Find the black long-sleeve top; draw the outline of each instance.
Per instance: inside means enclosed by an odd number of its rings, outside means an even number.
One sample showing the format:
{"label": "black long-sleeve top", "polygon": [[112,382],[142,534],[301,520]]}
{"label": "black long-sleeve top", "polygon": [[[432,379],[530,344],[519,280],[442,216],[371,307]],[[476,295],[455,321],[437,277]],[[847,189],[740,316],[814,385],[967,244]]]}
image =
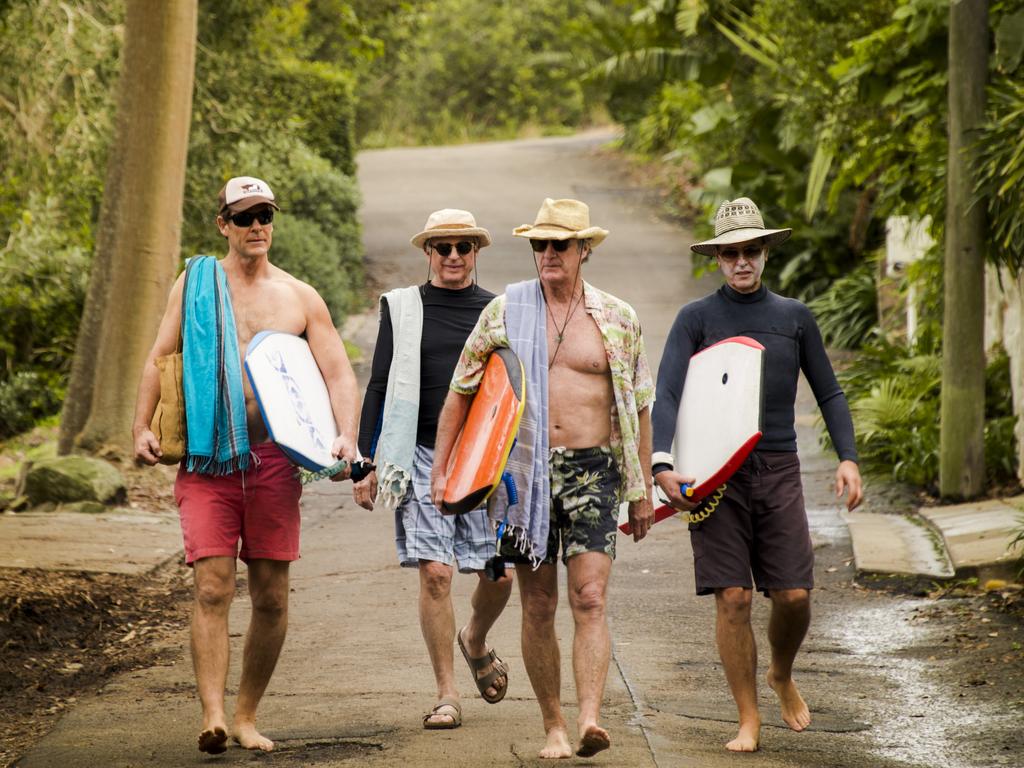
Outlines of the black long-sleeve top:
{"label": "black long-sleeve top", "polygon": [[[475,284],[463,289],[449,290],[426,283],[419,288],[423,306],[423,329],[420,348],[420,399],[416,443],[432,448],[435,442],[438,418],[450,385],[452,375],[464,345],[483,309],[495,295]],[[393,354],[393,327],[386,299],[381,304],[380,322],[371,369],[371,375],[362,406],[358,445],[362,456],[372,457],[378,435]]]}
{"label": "black long-sleeve top", "polygon": [[853,426],[847,401],[838,383],[826,353],[819,329],[810,310],[801,302],[772,293],[763,285],[754,293],[744,295],[724,284],[718,291],[683,307],[678,314],[669,334],[658,373],[656,402],[652,414],[654,452],[669,452],[674,438],[679,404],[691,355],[731,336],[743,335],[755,339],[765,347],[763,435],[756,449],[767,451],[796,452],[795,405],[799,372],[803,371],[811,387],[840,460],[857,460]]}

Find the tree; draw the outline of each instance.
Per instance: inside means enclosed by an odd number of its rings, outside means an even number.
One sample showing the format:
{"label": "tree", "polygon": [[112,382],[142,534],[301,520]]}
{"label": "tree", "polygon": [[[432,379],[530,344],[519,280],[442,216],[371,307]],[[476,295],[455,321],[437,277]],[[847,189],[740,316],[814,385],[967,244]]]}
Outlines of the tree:
{"label": "tree", "polygon": [[66,453],[75,447],[91,451],[103,445],[128,446],[137,383],[175,273],[179,252],[184,185],[193,88],[197,25],[197,0],[128,0],[115,143],[109,159],[93,264],[61,426],[59,452]]}
{"label": "tree", "polygon": [[947,199],[946,207],[943,344],[939,484],[942,497],[970,498],[981,494],[985,478],[984,432],[985,383],[984,312],[985,206],[974,202],[977,139],[985,118],[985,90],[989,53],[988,0],[952,0],[949,13],[949,47]]}

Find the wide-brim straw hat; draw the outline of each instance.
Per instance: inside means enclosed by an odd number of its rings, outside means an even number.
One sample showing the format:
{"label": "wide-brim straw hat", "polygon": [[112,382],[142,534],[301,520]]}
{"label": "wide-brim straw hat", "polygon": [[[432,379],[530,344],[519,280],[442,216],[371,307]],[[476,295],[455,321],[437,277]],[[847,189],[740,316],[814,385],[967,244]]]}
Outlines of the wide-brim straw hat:
{"label": "wide-brim straw hat", "polygon": [[576,239],[589,240],[592,248],[601,243],[609,234],[608,230],[590,225],[589,207],[583,202],[572,199],[557,199],[545,198],[533,224],[525,224],[515,228],[513,232],[514,236],[532,239],[561,240]]}
{"label": "wide-brim straw hat", "polygon": [[792,232],[791,228],[779,229],[766,229],[760,211],[753,201],[745,197],[730,201],[726,201],[721,204],[715,216],[715,238],[695,243],[689,247],[695,252],[714,257],[718,247],[756,240],[762,240],[766,246],[770,247],[781,244],[789,238]]}
{"label": "wide-brim straw hat", "polygon": [[431,239],[445,237],[476,237],[480,248],[491,245],[491,238],[487,229],[477,226],[474,216],[468,211],[457,209],[443,209],[434,212],[429,215],[423,230],[411,238],[412,245],[418,249],[422,249],[425,243]]}

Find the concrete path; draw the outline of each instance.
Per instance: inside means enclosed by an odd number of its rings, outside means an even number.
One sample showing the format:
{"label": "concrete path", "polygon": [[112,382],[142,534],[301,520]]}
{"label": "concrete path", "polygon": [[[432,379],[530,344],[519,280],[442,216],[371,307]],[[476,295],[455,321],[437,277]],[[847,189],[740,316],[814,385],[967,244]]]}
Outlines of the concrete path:
{"label": "concrete path", "polygon": [[[836,462],[820,453],[810,417],[813,402],[802,389],[799,425],[804,477],[817,557],[816,614],[795,674],[816,716],[811,730],[799,735],[782,727],[774,697],[762,692],[764,723],[761,753],[737,758],[721,748],[735,732],[735,715],[714,647],[713,604],[693,595],[691,554],[685,527],[675,518],[659,525],[640,546],[623,540],[611,583],[610,610],[614,655],[603,709],[614,749],[580,765],[684,767],[702,766],[894,768],[898,766],[965,768],[1014,764],[1023,746],[1016,713],[983,697],[984,689],[949,684],[957,659],[938,653],[946,627],[915,621],[922,601],[889,598],[853,589],[850,538],[828,486]],[[456,656],[464,696],[464,727],[451,732],[424,732],[419,719],[434,697],[433,679],[416,620],[417,576],[395,565],[390,515],[359,510],[351,501],[348,484],[319,483],[304,495],[303,559],[294,565],[290,637],[261,710],[261,724],[280,749],[268,756],[233,749],[219,759],[204,758],[193,748],[199,715],[187,653],[172,664],[118,677],[97,696],[79,703],[19,766],[109,767],[252,763],[297,766],[516,766],[540,764],[541,721],[522,663],[518,642],[520,606],[515,594],[490,639],[511,667],[510,694],[494,707],[471,695],[471,676]],[[654,366],[677,307],[708,290],[714,281],[698,284],[690,277],[686,231],[659,218],[647,193],[633,188],[609,161],[593,154],[605,137],[582,137],[448,148],[368,152],[359,156],[369,270],[381,288],[418,282],[425,275],[425,260],[407,242],[434,208],[468,207],[496,238],[480,259],[481,283],[493,289],[533,274],[529,246],[509,236],[513,226],[532,220],[543,196],[576,195],[591,204],[593,220],[613,233],[587,266],[587,279],[631,301],[641,316]],[[564,596],[557,625],[563,648],[562,688],[568,720],[576,718],[569,652],[573,631]],[[234,664],[228,681],[233,695],[248,604],[240,595],[232,612]],[[474,576],[455,579],[456,616],[465,620]],[[756,635],[764,648],[766,600],[755,603]],[[349,326],[363,343],[376,334],[372,318]],[[185,632],[170,641],[186,649]]]}
{"label": "concrete path", "polygon": [[945,579],[976,577],[983,581],[990,578],[1016,579],[1024,547],[1015,537],[1024,525],[1024,496],[1006,498],[935,507],[921,507],[914,516],[855,512],[847,515],[857,569],[864,572],[918,575]]}

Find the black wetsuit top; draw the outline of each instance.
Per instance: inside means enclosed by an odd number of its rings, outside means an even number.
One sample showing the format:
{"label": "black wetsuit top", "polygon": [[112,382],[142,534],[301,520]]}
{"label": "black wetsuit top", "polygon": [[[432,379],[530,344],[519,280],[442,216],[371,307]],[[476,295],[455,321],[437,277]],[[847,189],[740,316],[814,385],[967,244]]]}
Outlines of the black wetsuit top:
{"label": "black wetsuit top", "polygon": [[[494,298],[494,294],[474,284],[463,289],[453,290],[440,288],[427,283],[419,287],[423,306],[423,329],[421,341],[420,396],[416,443],[433,449],[435,441],[438,418],[448,391],[452,376],[465,342],[476,323],[483,308]],[[371,457],[376,447],[393,353],[393,327],[388,306],[385,299],[381,304],[381,316],[369,381],[362,408],[358,444],[362,456]]]}
{"label": "black wetsuit top", "polygon": [[[667,340],[657,378],[657,397],[652,414],[654,452],[670,452],[676,428],[677,414],[690,357],[701,350],[732,336],[743,335],[755,339],[765,347],[763,394],[764,398],[763,435],[756,450],[797,452],[794,410],[799,371],[803,371],[811,387],[840,460],[857,460],[853,426],[846,398],[837,381],[813,315],[803,303],[771,292],[763,285],[753,294],[741,294],[725,284],[716,292],[683,307],[677,315]],[[668,468],[663,463],[655,466],[655,472]]]}

